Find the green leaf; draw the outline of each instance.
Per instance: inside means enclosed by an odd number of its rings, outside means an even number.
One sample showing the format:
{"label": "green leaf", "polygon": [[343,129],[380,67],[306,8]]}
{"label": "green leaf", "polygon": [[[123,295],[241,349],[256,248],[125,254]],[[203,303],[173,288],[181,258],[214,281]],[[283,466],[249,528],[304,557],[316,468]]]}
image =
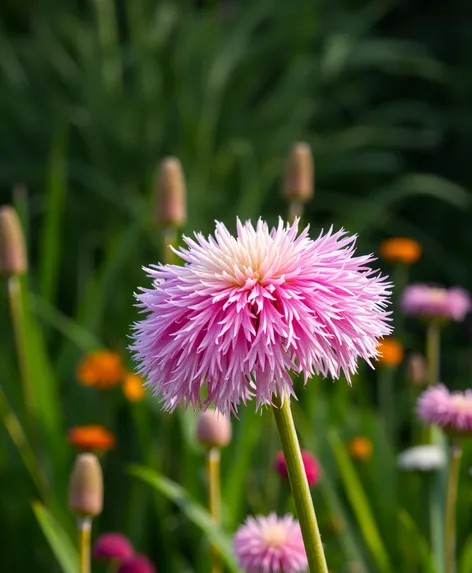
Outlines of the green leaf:
{"label": "green leaf", "polygon": [[40,274],[39,279],[41,296],[48,302],[53,301],[57,284],[57,278],[63,242],[61,237],[63,217],[63,212],[67,191],[66,142],[65,129],[61,126],[55,131],[49,162],[47,193],[44,218],[40,248]]}
{"label": "green leaf", "polygon": [[369,549],[376,564],[378,572],[383,572],[392,571],[387,552],[379,533],[377,525],[374,520],[373,513],[366,494],[355,468],[351,461],[344,445],[336,431],[333,428],[328,434],[328,441],[336,459],[342,481],[345,487],[346,493],[358,522],[366,544]]}
{"label": "green leaf", "polygon": [[433,557],[430,551],[428,543],[424,536],[420,533],[416,524],[409,513],[401,507],[398,513],[398,517],[400,522],[409,538],[410,541],[413,546],[421,564],[421,569],[422,573],[437,573],[437,569],[435,565]]}
{"label": "green leaf", "polygon": [[472,534],[467,539],[463,550],[459,559],[458,568],[458,573],[470,573],[472,570]]}
{"label": "green leaf", "polygon": [[132,465],[129,469],[130,474],[147,483],[164,495],[178,506],[190,521],[196,525],[206,536],[211,543],[218,549],[222,559],[230,571],[237,573],[238,569],[235,563],[232,551],[231,539],[220,530],[213,522],[211,516],[208,511],[195,500],[191,498],[181,486],[157,472],[142,466]]}
{"label": "green leaf", "polygon": [[41,503],[37,502],[33,502],[32,507],[36,518],[52,550],[63,573],[79,573],[79,556],[77,550],[68,536],[57,521]]}

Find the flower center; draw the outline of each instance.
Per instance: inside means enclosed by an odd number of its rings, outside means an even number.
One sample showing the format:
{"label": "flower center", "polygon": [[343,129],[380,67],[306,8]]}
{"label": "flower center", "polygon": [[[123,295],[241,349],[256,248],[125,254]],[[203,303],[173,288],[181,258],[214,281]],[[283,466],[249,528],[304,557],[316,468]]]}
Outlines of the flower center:
{"label": "flower center", "polygon": [[439,288],[432,288],[430,291],[430,297],[432,301],[436,302],[440,302],[444,300],[446,298],[447,294],[445,289]]}
{"label": "flower center", "polygon": [[272,525],[267,527],[262,533],[263,538],[266,544],[273,547],[279,547],[284,545],[287,539],[286,529],[282,525],[278,524],[276,525]]}
{"label": "flower center", "polygon": [[465,396],[460,394],[458,394],[456,395],[451,396],[450,401],[451,399],[451,404],[456,408],[460,410],[470,410],[472,406],[472,401]]}

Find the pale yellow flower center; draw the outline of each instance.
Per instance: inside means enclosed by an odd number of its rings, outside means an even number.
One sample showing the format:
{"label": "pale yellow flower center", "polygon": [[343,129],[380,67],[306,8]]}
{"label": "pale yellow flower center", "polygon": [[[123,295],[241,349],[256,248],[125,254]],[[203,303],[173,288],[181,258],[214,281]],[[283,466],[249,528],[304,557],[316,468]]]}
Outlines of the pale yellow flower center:
{"label": "pale yellow flower center", "polygon": [[262,531],[262,536],[266,544],[270,546],[275,547],[283,546],[287,540],[287,536],[285,527],[279,524],[271,525],[265,528],[263,532]]}
{"label": "pale yellow flower center", "polygon": [[451,402],[453,406],[461,410],[470,410],[472,406],[471,400],[468,398],[462,395],[453,395],[451,398]]}
{"label": "pale yellow flower center", "polygon": [[430,291],[430,296],[431,300],[435,301],[440,302],[446,298],[447,294],[445,289],[439,288],[432,288]]}

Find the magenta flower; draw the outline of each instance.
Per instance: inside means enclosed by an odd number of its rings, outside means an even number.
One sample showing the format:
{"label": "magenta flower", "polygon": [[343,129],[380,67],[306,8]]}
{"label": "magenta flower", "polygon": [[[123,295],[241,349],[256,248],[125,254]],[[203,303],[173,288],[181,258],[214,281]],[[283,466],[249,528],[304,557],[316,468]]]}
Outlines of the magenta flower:
{"label": "magenta flower", "polygon": [[[342,370],[349,381],[351,373],[356,372],[358,356],[368,361],[377,356],[378,338],[391,333],[387,308],[390,283],[367,265],[373,260],[372,255],[355,257],[355,237],[346,236],[344,230],[322,234],[315,240],[308,238],[308,226],[297,238],[298,220],[292,225],[286,225],[280,220],[277,228],[271,229],[260,219],[255,229],[249,221],[244,224],[237,220],[237,237],[232,236],[222,223],[216,223],[215,236],[206,239],[199,232],[194,239],[183,237],[188,247],[175,252],[185,261],[185,266],[153,265],[146,270],[154,285],[137,294],[140,308],[147,316],[135,325],[134,343],[131,347],[149,386],[163,398],[166,409],[172,410],[178,405],[206,408],[212,403],[224,413],[237,410],[239,403],[255,396],[258,406],[272,403],[272,395],[294,394],[289,371],[303,372],[305,380],[316,373],[337,378]],[[208,390],[206,398],[202,404],[201,389],[206,385]]]}
{"label": "magenta flower", "polygon": [[458,287],[449,288],[449,289],[430,286],[425,284],[414,284],[405,288],[401,298],[401,306],[405,314],[423,316],[429,318],[435,318],[452,319],[458,321],[464,320],[465,316],[472,309],[472,302],[468,292]]}
{"label": "magenta flower", "polygon": [[144,555],[140,554],[136,554],[121,563],[118,569],[117,573],[155,573],[156,569],[152,562]]}
{"label": "magenta flower", "polygon": [[440,426],[447,432],[453,434],[468,434],[472,433],[472,390],[467,390],[464,392],[451,392],[443,385],[437,385],[426,390],[420,395],[417,405],[417,413],[422,420],[428,423],[434,423]]}
{"label": "magenta flower", "polygon": [[99,536],[96,540],[93,547],[93,558],[99,560],[123,560],[133,556],[134,550],[131,543],[127,537],[119,533],[109,532],[111,533],[105,533]]}
{"label": "magenta flower", "polygon": [[[308,483],[310,487],[316,485],[319,481],[321,473],[320,465],[315,457],[308,450],[302,450],[301,453],[304,467]],[[277,472],[283,479],[288,480],[288,471],[283,451],[279,451],[275,456],[274,467]]]}
{"label": "magenta flower", "polygon": [[275,513],[271,513],[268,517],[259,516],[255,518],[249,517],[244,525],[239,528],[234,537],[234,550],[240,567],[247,573],[295,573],[306,570],[308,564],[300,527],[297,521],[289,514],[281,518],[277,517]]}

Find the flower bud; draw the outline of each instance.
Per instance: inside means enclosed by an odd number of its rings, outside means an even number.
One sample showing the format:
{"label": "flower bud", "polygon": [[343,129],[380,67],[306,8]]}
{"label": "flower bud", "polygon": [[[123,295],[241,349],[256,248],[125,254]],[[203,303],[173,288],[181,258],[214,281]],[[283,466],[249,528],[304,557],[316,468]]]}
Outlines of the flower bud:
{"label": "flower bud", "polygon": [[199,413],[196,430],[197,441],[201,444],[208,447],[224,447],[228,445],[231,439],[232,432],[231,425],[229,418],[218,412],[212,409],[209,409],[204,412]]}
{"label": "flower bud", "polygon": [[9,206],[4,206],[0,208],[0,276],[7,276],[19,275],[25,273],[27,269],[26,253],[23,233],[19,219],[15,209]]}
{"label": "flower bud", "polygon": [[314,168],[312,155],[310,147],[307,143],[299,142],[293,146],[288,157],[285,174],[283,193],[286,199],[290,201],[296,201],[305,203],[312,199],[314,194]]}
{"label": "flower bud", "polygon": [[[301,454],[307,480],[310,487],[314,486],[319,482],[321,475],[321,469],[318,461],[313,454],[306,450],[302,450]],[[274,461],[274,468],[281,478],[287,481],[289,479],[287,466],[283,451],[279,451],[276,455]]]}
{"label": "flower bud", "polygon": [[161,163],[158,169],[156,187],[157,194],[156,217],[156,222],[160,225],[165,226],[180,227],[184,225],[187,217],[186,210],[186,191],[184,177],[182,167],[180,162],[177,158],[171,157],[167,157]]}
{"label": "flower bud", "polygon": [[427,374],[427,366],[426,361],[423,355],[419,353],[413,353],[408,356],[406,367],[406,373],[408,381],[415,385],[421,385],[426,382]]}
{"label": "flower bud", "polygon": [[85,453],[77,456],[70,478],[69,485],[69,494],[68,503],[69,509],[79,517],[93,517],[101,513],[103,505],[103,483],[102,470],[98,459],[96,455],[89,453]]}

